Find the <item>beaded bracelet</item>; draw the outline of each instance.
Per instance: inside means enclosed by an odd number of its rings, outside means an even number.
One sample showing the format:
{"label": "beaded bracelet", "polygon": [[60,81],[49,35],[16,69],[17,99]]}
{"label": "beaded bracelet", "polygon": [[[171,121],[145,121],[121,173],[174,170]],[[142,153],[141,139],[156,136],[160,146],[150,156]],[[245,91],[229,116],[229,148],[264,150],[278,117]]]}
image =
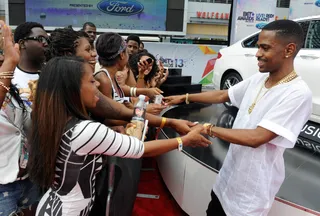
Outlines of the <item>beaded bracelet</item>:
{"label": "beaded bracelet", "polygon": [[4,88],[8,93],[10,89],[10,88],[5,85],[4,83],[0,81],[0,86]]}
{"label": "beaded bracelet", "polygon": [[3,72],[0,72],[0,76],[13,76],[14,75],[14,71],[7,71]]}
{"label": "beaded bracelet", "polygon": [[13,76],[0,76],[0,79],[13,79],[15,77]]}

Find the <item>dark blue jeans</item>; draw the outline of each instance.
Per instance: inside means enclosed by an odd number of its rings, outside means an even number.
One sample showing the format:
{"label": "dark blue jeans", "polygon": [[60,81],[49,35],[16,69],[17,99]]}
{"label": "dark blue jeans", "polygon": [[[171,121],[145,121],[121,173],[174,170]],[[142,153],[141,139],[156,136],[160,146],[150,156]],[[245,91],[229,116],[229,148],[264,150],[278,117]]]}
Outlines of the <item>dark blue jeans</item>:
{"label": "dark blue jeans", "polygon": [[41,197],[39,188],[35,185],[27,178],[27,179],[3,185],[0,184],[0,215],[7,216],[16,215],[24,209],[26,209],[39,201]]}

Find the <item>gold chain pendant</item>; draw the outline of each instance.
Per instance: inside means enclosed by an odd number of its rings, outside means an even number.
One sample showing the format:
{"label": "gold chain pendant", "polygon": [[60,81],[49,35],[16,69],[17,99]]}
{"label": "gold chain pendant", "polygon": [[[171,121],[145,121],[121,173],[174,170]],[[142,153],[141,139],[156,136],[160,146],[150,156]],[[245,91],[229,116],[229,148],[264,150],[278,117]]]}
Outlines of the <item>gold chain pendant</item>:
{"label": "gold chain pendant", "polygon": [[253,110],[256,104],[255,103],[251,103],[253,104],[249,107],[248,112],[250,115]]}
{"label": "gold chain pendant", "polygon": [[[266,91],[262,97],[272,88],[275,86],[282,84],[287,83],[291,81],[297,77],[298,76],[295,71],[293,71],[285,77],[283,78],[278,82],[276,84],[272,86]],[[249,106],[248,113],[251,114],[253,110],[254,109],[257,102],[258,102],[258,98],[261,92],[262,88],[266,83],[268,81],[269,77],[265,80],[265,81],[261,87],[261,88],[254,101],[250,107]]]}

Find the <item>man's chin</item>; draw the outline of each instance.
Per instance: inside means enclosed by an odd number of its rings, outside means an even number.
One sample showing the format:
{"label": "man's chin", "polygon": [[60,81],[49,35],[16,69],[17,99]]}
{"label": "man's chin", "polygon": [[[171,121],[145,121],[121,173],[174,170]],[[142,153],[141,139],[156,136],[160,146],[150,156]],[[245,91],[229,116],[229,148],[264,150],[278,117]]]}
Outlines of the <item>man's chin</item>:
{"label": "man's chin", "polygon": [[269,71],[264,68],[259,68],[259,72],[262,73],[268,73]]}

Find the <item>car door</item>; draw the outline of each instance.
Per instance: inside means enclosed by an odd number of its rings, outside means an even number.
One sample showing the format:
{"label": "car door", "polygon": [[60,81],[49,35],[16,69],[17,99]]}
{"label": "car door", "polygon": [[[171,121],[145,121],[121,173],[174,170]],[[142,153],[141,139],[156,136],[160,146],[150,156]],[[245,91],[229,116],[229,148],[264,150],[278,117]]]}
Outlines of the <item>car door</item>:
{"label": "car door", "polygon": [[245,64],[245,71],[249,71],[247,72],[242,71],[242,73],[248,73],[246,78],[254,74],[251,73],[255,73],[259,72],[258,63],[256,56],[256,54],[258,50],[256,45],[258,40],[259,34],[260,32],[256,34],[247,39],[242,42],[243,50],[241,51],[242,53],[242,57],[243,61],[242,62],[244,66]]}
{"label": "car door", "polygon": [[304,46],[300,51],[296,57],[295,62],[295,70],[303,79],[308,85],[312,92],[313,96],[313,108],[311,121],[312,120],[320,123],[320,63],[320,20],[312,20],[310,21],[299,22],[305,32],[305,42]]}

